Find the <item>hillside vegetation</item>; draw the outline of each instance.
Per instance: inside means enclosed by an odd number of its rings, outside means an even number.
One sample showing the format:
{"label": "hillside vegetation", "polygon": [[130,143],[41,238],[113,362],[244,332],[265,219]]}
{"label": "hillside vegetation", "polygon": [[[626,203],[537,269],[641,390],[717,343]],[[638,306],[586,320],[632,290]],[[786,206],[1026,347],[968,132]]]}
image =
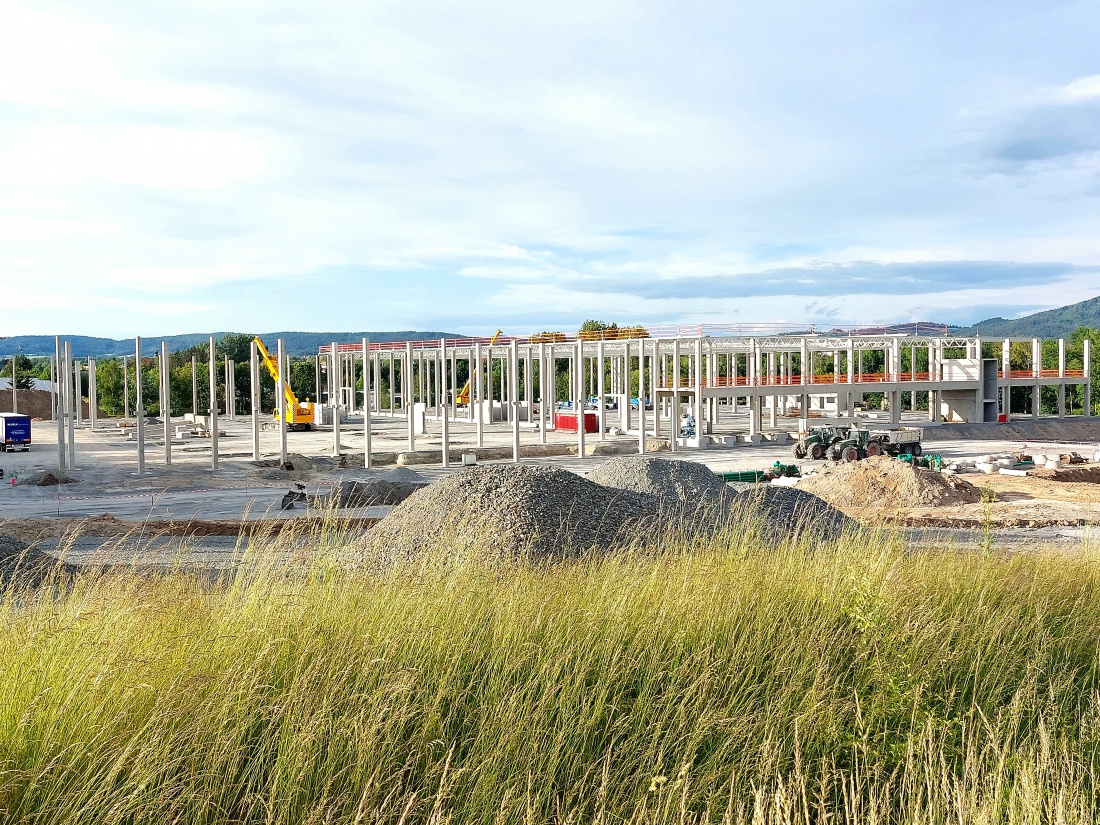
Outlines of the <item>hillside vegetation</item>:
{"label": "hillside vegetation", "polygon": [[27,823],[340,823],[383,822],[1089,823],[1100,814],[1095,778],[1100,767],[1100,575],[1094,556],[906,554],[889,534],[859,534],[835,546],[792,545],[768,552],[756,548],[751,531],[736,530],[692,549],[657,542],[642,552],[553,567],[448,565],[369,576],[324,562],[325,548],[338,549],[351,537],[313,535],[314,564],[295,573],[268,568],[216,587],[184,574],[84,576],[65,589],[7,597],[0,632],[0,810],[5,821]]}
{"label": "hillside vegetation", "polygon": [[1074,304],[1025,316],[1017,319],[991,318],[980,322],[972,326],[954,329],[960,334],[977,335],[988,338],[1023,337],[1053,338],[1068,337],[1079,327],[1100,328],[1100,296]]}

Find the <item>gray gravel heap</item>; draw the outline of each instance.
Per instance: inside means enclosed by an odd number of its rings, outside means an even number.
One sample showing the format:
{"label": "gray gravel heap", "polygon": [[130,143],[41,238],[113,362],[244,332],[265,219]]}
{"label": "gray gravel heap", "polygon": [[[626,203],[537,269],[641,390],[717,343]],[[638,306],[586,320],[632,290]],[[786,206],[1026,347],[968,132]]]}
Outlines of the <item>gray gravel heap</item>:
{"label": "gray gravel heap", "polygon": [[36,585],[58,566],[58,560],[54,557],[32,548],[20,540],[9,535],[0,533],[0,586],[19,585]]}
{"label": "gray gravel heap", "polygon": [[366,507],[380,505],[394,505],[400,503],[425,486],[425,482],[414,482],[391,481],[384,478],[376,478],[368,481],[342,481],[333,488],[328,498],[321,504],[339,507]]}
{"label": "gray gravel heap", "polygon": [[603,487],[566,470],[518,465],[484,465],[459,471],[413,494],[364,535],[366,547],[358,560],[376,564],[419,558],[439,549],[451,557],[466,554],[488,558],[544,558],[576,555],[594,549],[599,551],[628,544],[659,512],[653,497]]}
{"label": "gray gravel heap", "polygon": [[766,521],[763,532],[777,540],[809,534],[826,540],[835,540],[844,533],[858,527],[858,523],[816,495],[792,487],[757,484],[753,488],[737,492],[733,506],[748,509],[749,514],[758,511]]}
{"label": "gray gravel heap", "polygon": [[638,455],[616,457],[609,460],[603,465],[587,474],[587,479],[603,486],[652,496],[660,503],[663,509],[682,508],[691,508],[717,501],[728,495],[725,483],[704,465],[694,462],[665,459]]}

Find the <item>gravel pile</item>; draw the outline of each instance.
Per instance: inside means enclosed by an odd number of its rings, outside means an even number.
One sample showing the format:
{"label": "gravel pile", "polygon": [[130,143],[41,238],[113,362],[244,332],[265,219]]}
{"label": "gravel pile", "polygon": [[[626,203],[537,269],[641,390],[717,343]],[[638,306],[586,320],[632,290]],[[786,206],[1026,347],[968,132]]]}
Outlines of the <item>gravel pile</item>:
{"label": "gravel pile", "polygon": [[334,487],[328,497],[319,503],[323,506],[348,507],[365,507],[381,505],[395,505],[401,503],[425,486],[426,482],[414,482],[392,481],[382,478],[377,478],[367,481],[342,481]]}
{"label": "gravel pile", "polygon": [[979,502],[981,498],[980,491],[973,485],[957,477],[950,477],[929,469],[914,468],[909,464],[887,456],[878,456],[855,462],[826,465],[818,473],[799,482],[798,489],[814,494],[840,508],[857,510],[867,508],[896,510],[924,506],[946,506]]}
{"label": "gravel pile", "polygon": [[12,536],[0,532],[0,588],[12,585],[37,585],[53,570],[58,566],[58,559],[35,549],[29,549],[27,544]]}
{"label": "gravel pile", "polygon": [[628,544],[657,515],[657,503],[652,497],[604,487],[568,471],[553,468],[516,465],[484,465],[457,472],[418,491],[397,507],[364,536],[365,547],[355,560],[375,564],[419,558],[438,550],[448,557],[474,556],[489,559],[570,557],[594,549],[599,551]]}
{"label": "gravel pile", "polygon": [[704,465],[688,461],[682,461],[643,456],[623,456],[610,459],[603,465],[587,474],[586,479],[606,487],[638,493],[654,497],[664,510],[679,507],[693,508],[699,505],[715,502],[729,495],[725,483]]}
{"label": "gravel pile", "polygon": [[740,508],[748,518],[757,513],[765,519],[764,534],[776,540],[801,536],[807,533],[826,540],[835,540],[845,533],[858,527],[858,523],[819,497],[803,490],[791,487],[757,484],[736,494],[735,506]]}

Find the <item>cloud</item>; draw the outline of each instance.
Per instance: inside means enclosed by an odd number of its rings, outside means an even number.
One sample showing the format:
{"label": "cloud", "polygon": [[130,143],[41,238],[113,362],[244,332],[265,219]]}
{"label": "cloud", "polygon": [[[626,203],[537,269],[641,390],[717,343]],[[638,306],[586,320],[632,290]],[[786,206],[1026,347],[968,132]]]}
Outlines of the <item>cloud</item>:
{"label": "cloud", "polygon": [[[1026,263],[989,261],[943,261],[891,262],[857,261],[842,263],[827,263],[703,277],[668,278],[637,280],[614,278],[581,279],[570,285],[579,292],[628,295],[649,299],[718,299],[775,296],[819,296],[826,297],[872,295],[911,296],[946,290],[965,283],[969,288],[1006,288],[1022,285],[1049,284],[1085,272],[1100,274],[1100,268],[1090,268],[1059,262]],[[813,302],[804,307],[820,309],[820,304]]]}

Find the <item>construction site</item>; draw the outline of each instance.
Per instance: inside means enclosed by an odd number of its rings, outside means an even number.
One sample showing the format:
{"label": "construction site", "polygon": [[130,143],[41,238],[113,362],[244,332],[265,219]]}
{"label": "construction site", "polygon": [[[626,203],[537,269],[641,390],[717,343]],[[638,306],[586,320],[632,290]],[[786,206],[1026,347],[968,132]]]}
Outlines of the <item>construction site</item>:
{"label": "construction site", "polygon": [[[694,325],[401,342],[335,341],[315,354],[313,398],[300,398],[283,378],[291,371],[282,341],[252,341],[248,399],[235,398],[234,363],[211,356],[208,364],[192,363],[192,408],[172,409],[167,383],[160,381],[158,407],[107,418],[98,408],[94,361],[73,358],[70,342],[58,337],[48,391],[12,392],[11,407],[33,419],[26,451],[10,443],[0,457],[2,530],[54,542],[78,523],[85,534],[117,535],[141,523],[173,534],[237,534],[243,522],[272,523],[313,518],[332,506],[369,530],[405,499],[442,478],[488,464],[518,464],[588,475],[608,463],[628,467],[631,454],[691,463],[740,489],[769,486],[774,497],[814,496],[850,519],[911,529],[955,529],[1047,530],[1046,537],[1074,539],[1100,516],[1100,425],[1091,414],[1090,340],[1084,340],[1078,368],[1069,368],[1066,340],[1057,341],[1057,364],[1048,364],[1040,339],[988,341],[926,330],[808,330],[780,326]],[[167,365],[168,346],[135,341],[133,359]],[[275,380],[275,409],[261,409],[261,374]],[[1033,354],[1029,369],[1013,368],[1008,357],[1023,345]],[[199,409],[200,384],[213,405]]]}

